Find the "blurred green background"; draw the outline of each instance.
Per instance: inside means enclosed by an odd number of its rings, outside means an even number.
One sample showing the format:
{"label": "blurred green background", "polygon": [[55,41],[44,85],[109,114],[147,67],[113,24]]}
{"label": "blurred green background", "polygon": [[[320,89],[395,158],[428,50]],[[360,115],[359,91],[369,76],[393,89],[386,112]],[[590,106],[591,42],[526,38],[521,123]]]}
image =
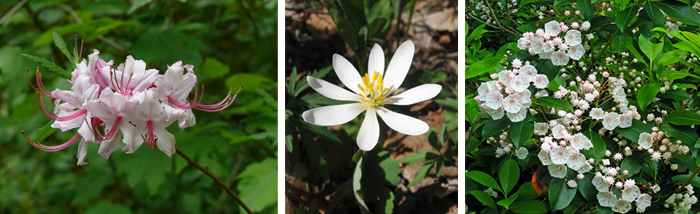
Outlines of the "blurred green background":
{"label": "blurred green background", "polygon": [[[205,86],[204,104],[215,103],[223,99],[230,87],[245,86],[228,110],[211,113],[195,111],[198,124],[183,131],[174,124],[167,129],[176,136],[178,148],[229,185],[255,213],[277,213],[277,121],[276,116],[277,2],[272,0],[189,0],[152,0],[56,1],[40,0],[24,1],[10,0],[0,3],[0,73],[0,213],[240,213],[243,209],[211,179],[176,154],[170,159],[162,152],[143,146],[133,154],[126,154],[118,150],[107,160],[97,154],[98,145],[90,144],[86,166],[76,166],[77,143],[59,152],[44,152],[33,147],[19,134],[23,129],[31,137],[50,121],[38,108],[36,97],[27,80],[25,70],[30,69],[30,79],[38,65],[20,54],[24,53],[55,61],[57,65],[71,72],[74,67],[53,44],[51,34],[55,28],[66,41],[70,50],[84,38],[81,57],[86,58],[95,48],[101,52],[100,58],[120,64],[129,55],[147,62],[147,67],[166,71],[167,65],[181,60],[186,64],[192,64],[199,84]],[[69,89],[71,84],[41,67],[47,89]],[[57,145],[70,139],[77,131],[56,131],[41,143],[47,145]]]}

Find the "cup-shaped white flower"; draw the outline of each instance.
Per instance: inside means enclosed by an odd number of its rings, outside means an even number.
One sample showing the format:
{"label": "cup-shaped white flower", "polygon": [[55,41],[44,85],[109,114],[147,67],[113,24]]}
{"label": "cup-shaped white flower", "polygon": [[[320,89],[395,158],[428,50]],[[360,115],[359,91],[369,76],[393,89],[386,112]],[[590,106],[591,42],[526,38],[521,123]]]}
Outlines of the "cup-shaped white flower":
{"label": "cup-shaped white flower", "polygon": [[425,84],[405,91],[397,95],[391,95],[401,85],[409,70],[414,52],[414,44],[410,41],[406,41],[399,46],[394,56],[384,73],[384,59],[383,52],[380,46],[375,44],[370,53],[367,74],[362,78],[352,64],[343,57],[337,54],[333,55],[333,67],[340,80],[350,91],[343,89],[324,80],[309,76],[307,78],[308,83],[314,90],[331,99],[343,101],[354,101],[355,103],[327,106],[311,109],[302,113],[302,119],[311,124],[321,126],[330,126],[343,124],[348,122],[363,112],[367,111],[357,137],[357,144],[361,150],[368,151],[374,148],[378,141],[380,133],[377,115],[391,128],[401,133],[409,135],[421,135],[429,130],[428,124],[418,119],[391,111],[383,107],[383,105],[410,105],[433,98],[440,92],[442,87],[436,84]]}
{"label": "cup-shaped white flower", "polygon": [[581,44],[581,32],[577,30],[568,30],[565,36],[565,42],[570,46],[574,46],[580,44]]}
{"label": "cup-shaped white flower", "polygon": [[566,50],[566,54],[569,55],[570,58],[574,60],[579,60],[586,52],[586,51],[583,46],[584,45],[578,44],[579,45],[574,45],[568,48],[570,49]]}
{"label": "cup-shaped white flower", "polygon": [[568,171],[568,167],[564,165],[554,164],[552,164],[548,166],[548,169],[551,176],[557,178],[564,178],[566,175]]}
{"label": "cup-shaped white flower", "polygon": [[561,31],[561,28],[558,22],[556,21],[550,21],[545,24],[545,32],[551,36],[553,37],[558,35]]}
{"label": "cup-shaped white flower", "polygon": [[551,60],[553,65],[564,66],[568,64],[569,58],[569,57],[565,52],[561,51],[555,51],[557,52],[553,52],[551,56]]}
{"label": "cup-shaped white flower", "polygon": [[597,194],[597,198],[600,205],[604,207],[610,207],[614,206],[618,199],[617,198],[613,193],[606,191],[601,191]]}

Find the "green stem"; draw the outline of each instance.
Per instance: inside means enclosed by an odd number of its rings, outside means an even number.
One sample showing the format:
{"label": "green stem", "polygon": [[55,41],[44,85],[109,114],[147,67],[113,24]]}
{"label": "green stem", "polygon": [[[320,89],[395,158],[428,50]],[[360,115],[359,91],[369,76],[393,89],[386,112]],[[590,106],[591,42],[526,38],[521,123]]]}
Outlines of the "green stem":
{"label": "green stem", "polygon": [[252,212],[242,200],[224,183],[214,175],[208,170],[204,168],[196,162],[190,158],[178,149],[176,147],[176,153],[181,156],[185,159],[187,160],[188,164],[192,165],[199,169],[210,177],[218,184],[228,192],[244,209],[248,214],[252,214]]}
{"label": "green stem", "polygon": [[[591,62],[594,63],[599,59],[600,59],[601,56],[610,45],[613,39],[617,34],[619,31],[620,30],[616,30],[610,37],[609,41],[606,44],[603,48],[598,54]],[[593,66],[590,67],[593,68]]]}
{"label": "green stem", "polygon": [[688,185],[693,178],[697,175],[700,170],[700,167],[697,167],[696,170],[694,170],[690,177],[685,181],[683,185],[676,190],[676,192],[677,192],[684,187]]}

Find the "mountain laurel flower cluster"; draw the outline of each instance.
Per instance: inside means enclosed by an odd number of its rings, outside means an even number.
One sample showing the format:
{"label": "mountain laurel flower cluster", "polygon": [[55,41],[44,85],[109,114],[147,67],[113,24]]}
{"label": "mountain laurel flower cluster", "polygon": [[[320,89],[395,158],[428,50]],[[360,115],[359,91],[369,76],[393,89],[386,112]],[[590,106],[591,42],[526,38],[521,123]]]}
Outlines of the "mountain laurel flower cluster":
{"label": "mountain laurel flower cluster", "polygon": [[350,91],[346,90],[331,83],[311,76],[307,76],[308,84],[317,92],[331,99],[342,101],[352,101],[353,103],[321,107],[308,110],[302,113],[303,119],[308,123],[319,126],[332,126],[346,123],[355,118],[362,112],[367,112],[358,133],[357,142],[360,149],[364,151],[372,150],[378,142],[380,133],[377,115],[391,128],[401,133],[409,135],[420,135],[426,133],[429,129],[428,124],[418,119],[391,111],[383,107],[383,105],[410,105],[433,98],[439,94],[442,87],[436,84],[424,84],[395,95],[394,94],[404,80],[410,68],[414,52],[414,44],[410,41],[406,41],[398,47],[385,72],[384,71],[385,61],[383,52],[380,46],[375,44],[370,53],[368,65],[368,72],[362,77],[349,61],[336,53],[333,57],[333,67],[339,79]]}
{"label": "mountain laurel flower cluster", "polygon": [[[580,26],[576,21],[569,25],[563,22],[549,21],[544,25],[544,29],[537,29],[535,33],[531,32],[526,32],[517,42],[517,46],[522,50],[526,50],[532,55],[538,54],[541,59],[550,59],[553,65],[563,66],[568,64],[570,59],[577,60],[581,59],[588,48],[584,47],[582,40],[582,33],[578,30],[587,31],[590,27],[590,22],[584,21]],[[594,34],[590,34],[584,38],[590,39],[594,38]]]}
{"label": "mountain laurel flower cluster", "polygon": [[[89,141],[99,144],[99,154],[107,158],[121,146],[120,139],[125,145],[122,150],[130,155],[144,143],[155,150],[156,146],[169,157],[175,152],[175,137],[165,129],[177,120],[181,129],[195,125],[196,121],[192,109],[211,112],[223,110],[233,103],[236,95],[231,96],[231,91],[221,102],[211,105],[200,104],[201,96],[198,101],[196,87],[194,99],[190,100],[189,95],[196,83],[197,78],[193,71],[193,65],[185,65],[180,61],[169,66],[166,72],[162,76],[157,69],[146,69],[146,62],[128,56],[125,62],[115,67],[112,61],[106,62],[99,58],[99,51],[95,50],[88,58],[76,66],[69,81],[72,85],[71,90],[56,89],[50,92],[44,86],[41,80],[41,73],[37,70],[36,80],[37,86],[31,85],[37,91],[37,100],[44,114],[55,121],[51,126],[65,131],[78,128],[78,133],[68,141],[57,146],[46,146],[27,138],[32,145],[42,150],[51,152],[61,150],[80,140],[77,157],[79,165],[84,165]],[[56,105],[52,112],[50,104]],[[49,98],[48,105],[45,98]]]}
{"label": "mountain laurel flower cluster", "polygon": [[531,84],[539,89],[543,89],[550,83],[546,75],[537,73],[537,69],[527,62],[523,66],[518,58],[512,61],[514,69],[510,70],[504,70],[496,74],[491,75],[492,81],[484,83],[478,87],[478,96],[475,97],[475,100],[480,103],[480,107],[495,120],[502,118],[505,114],[513,122],[519,122],[526,118],[527,111],[531,103],[531,93],[528,88]]}

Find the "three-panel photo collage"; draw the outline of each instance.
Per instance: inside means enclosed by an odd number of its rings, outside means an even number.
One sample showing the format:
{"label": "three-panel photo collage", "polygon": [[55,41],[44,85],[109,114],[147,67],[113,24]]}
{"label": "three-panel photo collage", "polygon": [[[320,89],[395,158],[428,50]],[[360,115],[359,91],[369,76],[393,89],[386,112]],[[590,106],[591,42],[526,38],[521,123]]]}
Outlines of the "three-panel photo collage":
{"label": "three-panel photo collage", "polygon": [[8,0],[0,4],[0,101],[0,213],[101,213],[124,214],[151,213],[416,213],[420,214],[535,213],[658,213],[699,214],[700,178],[700,0],[314,0]]}

